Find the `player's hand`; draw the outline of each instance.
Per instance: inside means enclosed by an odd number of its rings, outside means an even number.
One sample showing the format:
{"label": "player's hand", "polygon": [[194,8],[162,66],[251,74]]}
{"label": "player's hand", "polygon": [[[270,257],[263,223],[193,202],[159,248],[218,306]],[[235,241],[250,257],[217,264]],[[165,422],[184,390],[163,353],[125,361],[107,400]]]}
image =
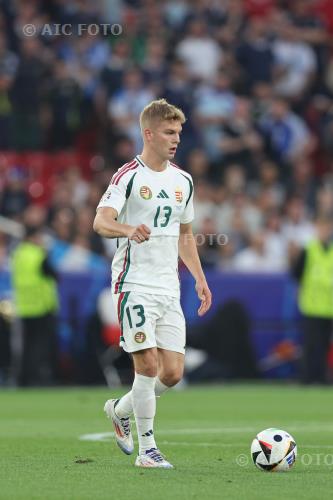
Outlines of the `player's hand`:
{"label": "player's hand", "polygon": [[142,243],[145,241],[149,240],[151,231],[145,224],[142,224],[138,226],[133,228],[129,231],[128,236],[129,240],[133,240],[137,242],[138,243]]}
{"label": "player's hand", "polygon": [[202,316],[210,309],[212,301],[212,295],[208,286],[207,282],[204,280],[200,281],[197,281],[195,287],[196,290],[199,298],[201,300],[201,304],[198,310],[198,316]]}

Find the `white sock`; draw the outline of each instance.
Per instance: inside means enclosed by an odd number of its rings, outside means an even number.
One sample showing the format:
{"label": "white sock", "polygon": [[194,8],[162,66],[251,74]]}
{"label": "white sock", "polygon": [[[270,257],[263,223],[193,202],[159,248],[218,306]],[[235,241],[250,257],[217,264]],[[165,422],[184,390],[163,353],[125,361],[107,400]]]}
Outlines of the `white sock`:
{"label": "white sock", "polygon": [[[115,408],[116,415],[120,418],[124,418],[129,417],[133,413],[132,396],[132,391],[131,391],[122,396]],[[159,397],[170,388],[166,385],[157,377],[155,383],[155,397]]]}
{"label": "white sock", "polygon": [[139,454],[143,453],[147,450],[153,448],[157,448],[156,443],[154,438],[153,427],[156,410],[156,401],[154,389],[156,377],[149,377],[138,374],[135,374],[132,390],[132,401],[137,430],[139,445]]}
{"label": "white sock", "polygon": [[133,413],[132,396],[132,391],[130,391],[123,396],[122,396],[118,403],[115,407],[115,411],[116,415],[120,418],[124,418],[128,417]]}
{"label": "white sock", "polygon": [[155,383],[155,396],[158,397],[159,397],[170,388],[170,387],[166,385],[157,377]]}

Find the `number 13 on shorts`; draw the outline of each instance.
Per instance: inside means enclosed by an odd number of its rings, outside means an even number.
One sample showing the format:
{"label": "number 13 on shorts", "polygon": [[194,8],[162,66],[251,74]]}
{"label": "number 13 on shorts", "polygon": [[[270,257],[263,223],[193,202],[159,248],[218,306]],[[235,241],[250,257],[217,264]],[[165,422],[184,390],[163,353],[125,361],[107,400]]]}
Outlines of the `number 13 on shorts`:
{"label": "number 13 on shorts", "polygon": [[[129,306],[126,307],[126,313],[130,329],[131,328],[133,328],[132,316],[133,316],[135,312],[135,320],[140,320],[133,326],[138,327],[139,327],[143,326],[146,320],[144,310],[144,306],[141,304],[136,304],[131,307]],[[131,314],[131,310],[132,308],[132,312]]]}
{"label": "number 13 on shorts", "polygon": [[131,352],[156,347],[174,351],[184,353],[185,341],[185,321],[181,307],[179,302],[179,298],[161,295],[144,294],[136,292],[123,292],[119,294],[113,294],[113,301],[116,307],[121,330],[121,339],[120,344],[126,352]]}

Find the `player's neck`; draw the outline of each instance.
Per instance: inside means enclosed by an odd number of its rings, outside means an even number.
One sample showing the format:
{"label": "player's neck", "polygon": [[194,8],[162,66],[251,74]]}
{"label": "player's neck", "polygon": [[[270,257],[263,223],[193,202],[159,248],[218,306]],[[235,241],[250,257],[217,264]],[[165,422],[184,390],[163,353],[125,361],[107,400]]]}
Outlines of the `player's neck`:
{"label": "player's neck", "polygon": [[141,159],[146,166],[152,170],[159,172],[163,171],[167,168],[168,162],[168,160],[160,160],[162,159],[153,153],[155,152],[149,152],[144,149],[140,156]]}

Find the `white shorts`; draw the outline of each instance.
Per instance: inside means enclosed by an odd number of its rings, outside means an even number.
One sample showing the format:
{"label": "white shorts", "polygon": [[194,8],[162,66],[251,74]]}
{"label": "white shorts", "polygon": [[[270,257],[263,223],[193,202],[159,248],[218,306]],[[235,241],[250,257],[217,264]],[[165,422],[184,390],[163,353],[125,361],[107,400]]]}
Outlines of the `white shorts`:
{"label": "white shorts", "polygon": [[163,349],[178,352],[184,354],[185,350],[186,335],[185,330],[185,319],[178,298],[168,296],[147,294],[143,294],[139,292],[122,292],[119,294],[112,294],[113,302],[116,308],[121,331],[120,344],[125,351],[130,353],[149,348],[157,347]]}

